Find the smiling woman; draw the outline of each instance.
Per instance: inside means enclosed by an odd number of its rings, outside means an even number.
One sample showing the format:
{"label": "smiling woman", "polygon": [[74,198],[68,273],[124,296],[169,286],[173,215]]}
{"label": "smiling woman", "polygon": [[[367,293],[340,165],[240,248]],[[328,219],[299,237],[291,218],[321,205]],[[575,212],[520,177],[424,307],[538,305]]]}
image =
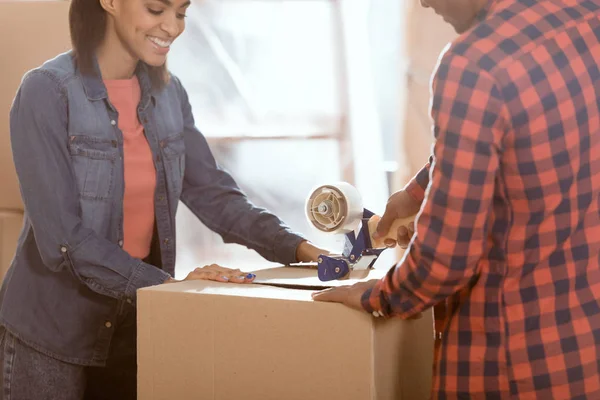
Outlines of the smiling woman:
{"label": "smiling woman", "polygon": [[122,61],[120,67],[112,71],[111,67],[117,63],[109,63],[102,71],[103,63],[100,62],[102,77],[109,79],[121,79],[125,77],[131,77],[139,59],[149,66],[149,73],[153,82],[159,86],[167,81],[166,57],[173,42],[185,29],[186,10],[190,4],[190,0],[137,0],[131,1],[101,0],[99,1],[73,1],[70,13],[71,36],[79,67],[83,73],[92,73],[94,68],[94,56]]}
{"label": "smiling woman", "polygon": [[[26,74],[15,97],[9,118],[12,150],[26,212],[17,253],[0,290],[0,368],[8,372],[0,381],[0,392],[5,398],[34,399],[136,399],[136,292],[140,288],[174,282],[176,238],[176,214],[179,202],[183,201],[197,218],[226,241],[250,248],[271,262],[286,263],[315,260],[326,251],[317,248],[289,229],[277,216],[254,205],[229,174],[217,164],[204,136],[196,128],[187,93],[180,81],[165,68],[170,46],[184,30],[188,0],[71,0],[70,23],[73,51],[60,55]],[[184,280],[204,279],[242,284],[252,282],[256,276],[213,264],[191,271]]]}

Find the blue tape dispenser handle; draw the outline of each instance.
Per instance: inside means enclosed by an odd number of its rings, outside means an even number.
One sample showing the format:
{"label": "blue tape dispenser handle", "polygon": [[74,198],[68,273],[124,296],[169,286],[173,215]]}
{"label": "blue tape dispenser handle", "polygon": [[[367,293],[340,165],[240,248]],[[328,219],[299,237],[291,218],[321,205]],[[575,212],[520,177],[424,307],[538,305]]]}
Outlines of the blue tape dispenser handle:
{"label": "blue tape dispenser handle", "polygon": [[324,282],[329,281],[341,279],[348,275],[350,271],[349,264],[343,259],[338,258],[334,258],[322,255],[319,259],[318,266],[318,276],[320,280]]}

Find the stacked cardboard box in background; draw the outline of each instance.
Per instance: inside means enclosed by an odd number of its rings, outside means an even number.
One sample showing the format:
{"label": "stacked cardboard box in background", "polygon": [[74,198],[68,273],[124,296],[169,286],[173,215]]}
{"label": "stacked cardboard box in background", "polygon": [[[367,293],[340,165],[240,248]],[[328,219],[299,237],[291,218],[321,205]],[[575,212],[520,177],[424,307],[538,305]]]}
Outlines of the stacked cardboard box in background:
{"label": "stacked cardboard box in background", "polygon": [[0,212],[0,281],[2,280],[14,256],[16,246],[23,222],[23,217],[21,213],[16,213]]}
{"label": "stacked cardboard box in background", "polygon": [[0,37],[4,38],[0,43],[0,97],[0,280],[2,279],[13,257],[22,223],[22,214],[23,208],[17,179],[13,164],[10,146],[9,121],[9,110],[23,76],[27,71],[40,65],[45,61],[70,48],[68,13],[70,2],[57,0],[32,1],[6,0],[0,2]]}

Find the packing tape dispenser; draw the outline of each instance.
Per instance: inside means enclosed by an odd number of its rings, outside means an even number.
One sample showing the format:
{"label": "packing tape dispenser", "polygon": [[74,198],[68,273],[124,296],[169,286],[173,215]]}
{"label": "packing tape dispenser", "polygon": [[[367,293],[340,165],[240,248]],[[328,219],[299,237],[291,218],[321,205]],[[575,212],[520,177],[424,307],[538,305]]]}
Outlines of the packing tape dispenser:
{"label": "packing tape dispenser", "polygon": [[345,235],[344,249],[342,255],[320,255],[318,262],[318,276],[321,281],[329,281],[348,277],[351,271],[366,270],[371,268],[379,256],[386,248],[384,243],[387,238],[397,240],[396,232],[400,226],[407,225],[414,220],[416,216],[395,220],[387,235],[376,240],[371,236],[375,233],[380,217],[367,209],[363,208],[362,197],[355,187],[345,182],[340,182],[333,184],[320,186],[313,190],[306,202],[305,210],[307,218],[314,227],[320,231],[331,234],[341,234]]}

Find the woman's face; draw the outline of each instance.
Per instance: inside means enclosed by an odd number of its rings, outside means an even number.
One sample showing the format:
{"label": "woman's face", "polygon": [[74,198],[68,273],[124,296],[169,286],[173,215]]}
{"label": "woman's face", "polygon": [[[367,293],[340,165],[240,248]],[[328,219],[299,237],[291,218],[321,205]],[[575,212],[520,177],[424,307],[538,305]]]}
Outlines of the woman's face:
{"label": "woman's face", "polygon": [[142,61],[151,66],[162,66],[166,61],[166,57],[172,43],[185,30],[185,15],[187,8],[190,4],[190,0],[107,0],[112,3],[113,7],[109,12],[113,17],[115,33],[127,51],[135,58]]}

